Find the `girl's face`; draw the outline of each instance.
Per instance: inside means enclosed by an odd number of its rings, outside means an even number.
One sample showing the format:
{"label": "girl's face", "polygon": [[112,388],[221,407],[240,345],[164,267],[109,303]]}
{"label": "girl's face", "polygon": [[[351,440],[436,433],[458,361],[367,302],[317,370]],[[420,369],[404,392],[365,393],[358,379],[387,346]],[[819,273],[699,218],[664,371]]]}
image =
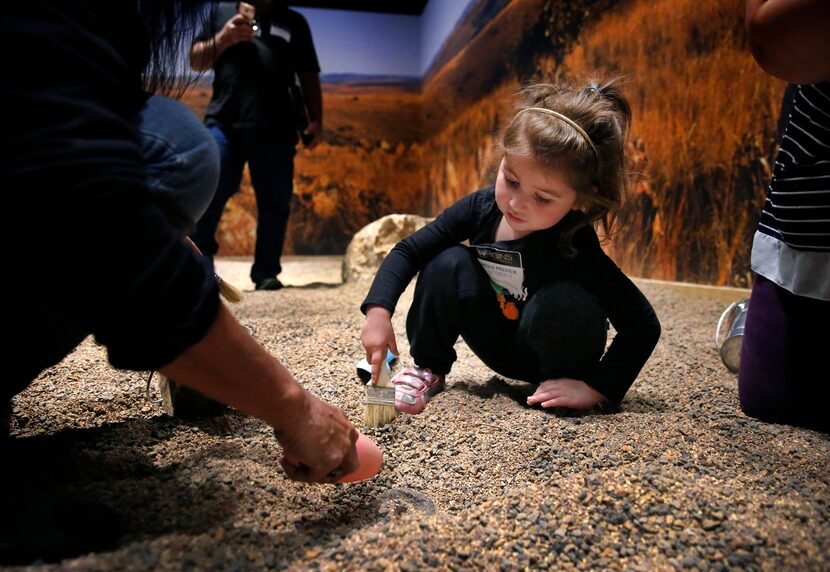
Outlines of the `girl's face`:
{"label": "girl's face", "polygon": [[553,227],[572,210],[577,210],[579,205],[578,194],[567,181],[561,169],[554,167],[545,167],[534,159],[505,156],[501,162],[495,187],[496,202],[506,222],[514,232],[516,238],[521,238],[533,232]]}

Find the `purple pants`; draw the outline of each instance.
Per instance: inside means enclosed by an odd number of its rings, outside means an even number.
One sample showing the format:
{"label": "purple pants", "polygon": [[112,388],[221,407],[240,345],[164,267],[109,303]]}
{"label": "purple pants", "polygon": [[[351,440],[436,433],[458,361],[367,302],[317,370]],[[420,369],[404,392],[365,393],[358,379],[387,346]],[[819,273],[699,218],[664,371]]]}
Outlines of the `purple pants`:
{"label": "purple pants", "polygon": [[830,431],[830,411],[827,406],[830,395],[830,373],[824,353],[830,350],[830,302],[795,295],[759,275],[752,291],[743,340],[739,372],[739,393],[741,409],[748,415],[764,421],[801,426],[826,432]]}

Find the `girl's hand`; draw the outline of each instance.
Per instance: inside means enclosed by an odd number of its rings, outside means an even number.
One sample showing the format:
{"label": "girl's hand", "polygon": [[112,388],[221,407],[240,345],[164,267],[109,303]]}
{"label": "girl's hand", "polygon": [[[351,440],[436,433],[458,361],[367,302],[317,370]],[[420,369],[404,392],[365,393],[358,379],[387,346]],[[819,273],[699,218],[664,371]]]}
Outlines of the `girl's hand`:
{"label": "girl's hand", "polygon": [[590,409],[606,399],[603,395],[582,381],[569,378],[559,378],[545,381],[541,383],[533,395],[527,398],[527,405],[541,404],[542,408],[561,407],[584,410]]}
{"label": "girl's hand", "polygon": [[366,352],[366,358],[372,366],[370,383],[376,384],[380,367],[385,361],[388,347],[394,355],[398,355],[396,340],[391,321],[391,312],[382,306],[373,305],[368,308],[361,334],[361,340]]}

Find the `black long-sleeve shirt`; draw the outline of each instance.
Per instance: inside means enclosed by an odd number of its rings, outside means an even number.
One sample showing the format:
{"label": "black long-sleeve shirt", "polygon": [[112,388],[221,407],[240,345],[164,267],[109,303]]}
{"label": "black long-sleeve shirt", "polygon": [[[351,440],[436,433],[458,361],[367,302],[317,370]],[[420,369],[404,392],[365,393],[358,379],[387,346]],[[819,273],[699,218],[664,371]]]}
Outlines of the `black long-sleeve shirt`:
{"label": "black long-sleeve shirt", "polygon": [[602,359],[584,381],[605,396],[609,401],[619,403],[632,384],[656,345],[660,332],[660,325],[652,306],[636,286],[601,249],[596,232],[589,226],[582,227],[574,235],[571,242],[577,253],[569,258],[562,246],[562,232],[573,220],[570,214],[554,227],[532,233],[522,239],[510,241],[496,241],[495,237],[502,215],[497,206],[493,186],[469,195],[448,208],[431,223],[398,243],[384,260],[361,307],[364,313],[369,305],[379,305],[393,312],[401,295],[415,274],[442,250],[466,240],[473,246],[489,245],[502,250],[520,252],[528,298],[551,280],[569,280],[577,283],[596,296],[617,333]]}

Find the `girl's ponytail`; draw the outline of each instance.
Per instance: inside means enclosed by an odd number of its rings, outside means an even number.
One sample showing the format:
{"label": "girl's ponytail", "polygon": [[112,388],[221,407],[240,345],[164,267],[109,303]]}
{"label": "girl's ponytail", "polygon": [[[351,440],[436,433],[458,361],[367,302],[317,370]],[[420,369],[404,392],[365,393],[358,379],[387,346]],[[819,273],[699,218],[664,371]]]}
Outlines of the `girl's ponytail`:
{"label": "girl's ponytail", "polygon": [[623,81],[620,77],[614,77],[602,81],[596,80],[589,82],[584,91],[588,93],[592,93],[601,98],[609,102],[618,113],[618,125],[623,143],[627,138],[631,124],[632,114],[630,106],[627,99],[624,95],[621,88]]}

